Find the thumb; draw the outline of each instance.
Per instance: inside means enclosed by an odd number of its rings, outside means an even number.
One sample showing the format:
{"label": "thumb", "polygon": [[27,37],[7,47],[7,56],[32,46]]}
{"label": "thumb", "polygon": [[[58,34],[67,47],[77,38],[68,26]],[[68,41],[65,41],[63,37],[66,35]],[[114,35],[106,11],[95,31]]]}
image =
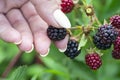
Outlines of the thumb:
{"label": "thumb", "polygon": [[47,25],[50,25],[58,27],[70,28],[71,26],[69,19],[65,16],[65,15],[60,9],[58,4],[56,0],[31,0],[31,2],[32,2],[35,7],[36,5],[36,11],[37,9],[38,13],[44,20],[45,21],[49,24]]}

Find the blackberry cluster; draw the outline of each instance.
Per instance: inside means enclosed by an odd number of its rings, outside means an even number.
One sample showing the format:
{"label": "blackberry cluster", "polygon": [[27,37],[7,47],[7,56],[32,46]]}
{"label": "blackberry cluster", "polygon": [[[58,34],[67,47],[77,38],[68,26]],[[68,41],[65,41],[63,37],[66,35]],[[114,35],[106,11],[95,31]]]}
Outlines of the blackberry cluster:
{"label": "blackberry cluster", "polygon": [[47,30],[47,34],[50,39],[55,41],[59,41],[63,39],[64,39],[67,34],[67,30],[64,28],[58,28],[51,26],[49,26]]}
{"label": "blackberry cluster", "polygon": [[120,36],[118,36],[114,43],[114,50],[112,52],[112,57],[116,59],[120,59]]}
{"label": "blackberry cluster", "polygon": [[120,16],[118,15],[116,15],[110,18],[110,20],[111,25],[112,25],[117,28],[120,29]]}
{"label": "blackberry cluster", "polygon": [[61,6],[61,10],[65,13],[68,13],[72,11],[74,7],[74,4],[72,0],[62,0]]}
{"label": "blackberry cluster", "polygon": [[74,40],[69,40],[68,42],[66,51],[64,53],[66,56],[71,58],[72,59],[73,59],[80,54],[81,50],[78,50],[78,42]]}
{"label": "blackberry cluster", "polygon": [[96,33],[94,37],[93,35],[93,42],[98,49],[100,49],[105,50],[110,48],[113,42],[114,42],[118,35],[118,31],[113,27],[111,26],[113,25],[103,25],[103,26],[99,28],[97,33]]}
{"label": "blackberry cluster", "polygon": [[102,64],[102,61],[100,56],[98,55],[100,54],[94,53],[90,53],[92,54],[87,54],[85,57],[85,61],[88,66],[92,69],[95,70],[99,68]]}

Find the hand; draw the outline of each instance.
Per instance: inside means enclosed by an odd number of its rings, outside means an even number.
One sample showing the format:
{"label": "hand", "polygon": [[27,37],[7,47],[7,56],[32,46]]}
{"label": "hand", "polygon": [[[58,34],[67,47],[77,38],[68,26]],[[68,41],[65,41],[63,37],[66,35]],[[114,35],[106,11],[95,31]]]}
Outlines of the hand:
{"label": "hand", "polygon": [[[20,7],[21,10],[17,9],[11,9],[9,6],[10,10],[9,12],[9,9],[5,9],[6,12],[3,12],[8,14],[6,15],[9,21],[7,21],[9,24],[10,28],[14,30],[14,32],[10,30],[11,33],[15,33],[15,30],[17,34],[14,34],[17,37],[13,39],[15,40],[10,40],[11,37],[8,38],[7,40],[3,38],[0,35],[0,37],[6,41],[11,42],[13,42],[18,39],[18,42],[21,42],[19,45],[19,48],[24,51],[28,51],[28,52],[32,51],[33,47],[33,42],[37,52],[41,54],[41,56],[46,56],[48,54],[50,45],[51,43],[50,39],[47,36],[46,31],[49,25],[52,25],[58,27],[63,27],[68,28],[66,27],[71,27],[71,26],[68,19],[67,18],[59,9],[59,5],[57,4],[55,0],[33,0],[26,2],[26,1],[20,6],[16,6],[19,7]],[[67,37],[63,40],[58,42],[55,42],[56,46],[60,49],[65,50],[67,46],[68,36],[65,36]],[[9,36],[13,36],[13,34],[9,35]],[[10,26],[12,25],[12,27]],[[1,32],[0,34],[2,34]],[[8,34],[7,32],[6,34]],[[17,35],[19,34],[19,36]],[[5,35],[4,37],[6,37]],[[11,22],[11,25],[10,24]],[[21,41],[22,39],[22,42]]]}

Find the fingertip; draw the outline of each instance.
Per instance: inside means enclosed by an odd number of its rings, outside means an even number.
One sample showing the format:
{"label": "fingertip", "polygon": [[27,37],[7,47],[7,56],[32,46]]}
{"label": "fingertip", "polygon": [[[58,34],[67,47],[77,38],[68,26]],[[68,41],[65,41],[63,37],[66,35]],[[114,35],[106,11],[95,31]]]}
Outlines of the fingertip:
{"label": "fingertip", "polygon": [[34,47],[32,39],[28,38],[22,38],[23,40],[21,44],[19,45],[18,45],[20,49],[21,50],[26,52],[27,53],[31,53],[34,49]]}
{"label": "fingertip", "polygon": [[67,44],[63,49],[59,48],[58,50],[61,52],[65,52],[67,48]]}
{"label": "fingertip", "polygon": [[49,38],[44,34],[40,33],[42,34],[35,34],[35,39],[34,37],[35,44],[35,48],[36,50],[42,57],[47,56],[50,50],[50,46],[51,42]]}
{"label": "fingertip", "polygon": [[39,53],[41,57],[45,57],[49,54],[50,48],[48,48],[47,52],[43,54],[44,53]]}
{"label": "fingertip", "polygon": [[22,40],[21,40],[17,42],[14,42],[14,44],[18,45],[22,43]]}
{"label": "fingertip", "polygon": [[28,51],[24,51],[27,53],[31,53],[34,49],[34,45],[32,43],[31,49],[29,49]]}
{"label": "fingertip", "polygon": [[58,49],[60,52],[64,52],[67,48],[67,44],[69,39],[69,35],[68,35],[65,37],[66,38],[60,41],[56,41],[55,44]]}

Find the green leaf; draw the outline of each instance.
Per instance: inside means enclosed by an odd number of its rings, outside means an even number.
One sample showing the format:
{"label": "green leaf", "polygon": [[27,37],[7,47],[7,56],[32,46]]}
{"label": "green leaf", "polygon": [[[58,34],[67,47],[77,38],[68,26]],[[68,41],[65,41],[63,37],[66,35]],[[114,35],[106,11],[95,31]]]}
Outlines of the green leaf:
{"label": "green leaf", "polygon": [[98,79],[95,79],[96,73],[95,75],[93,71],[89,69],[90,68],[85,65],[87,64],[82,63],[84,62],[73,60],[75,61],[70,61],[68,62],[68,66],[67,67],[69,68],[69,72],[71,77],[71,80],[96,80]]}
{"label": "green leaf", "polygon": [[44,70],[48,69],[47,68],[42,66],[43,65],[39,65],[35,64],[36,65],[31,65],[31,66],[27,68],[27,75],[32,76],[33,75],[37,76],[35,75],[40,75],[44,74]]}
{"label": "green leaf", "polygon": [[26,75],[26,72],[27,66],[21,66],[14,71],[9,79],[10,80],[27,80],[25,79]]}
{"label": "green leaf", "polygon": [[67,80],[69,77],[68,69],[63,65],[57,62],[51,58],[47,57],[46,58],[42,58],[43,61],[46,66],[50,68],[51,69],[46,70],[46,72],[49,72],[53,74],[59,75],[66,78]]}
{"label": "green leaf", "polygon": [[86,44],[88,40],[87,39],[85,35],[86,34],[83,34],[80,41],[78,49],[79,50],[80,50],[82,46],[83,48]]}

